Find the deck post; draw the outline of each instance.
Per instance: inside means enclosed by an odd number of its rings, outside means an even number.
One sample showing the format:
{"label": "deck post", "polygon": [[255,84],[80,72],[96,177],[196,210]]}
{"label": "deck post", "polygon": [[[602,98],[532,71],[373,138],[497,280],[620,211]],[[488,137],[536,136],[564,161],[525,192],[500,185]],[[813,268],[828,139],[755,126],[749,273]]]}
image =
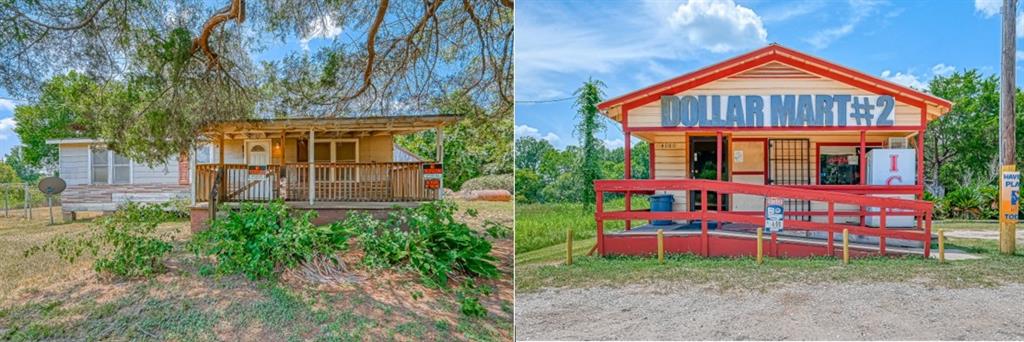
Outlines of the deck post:
{"label": "deck post", "polygon": [[707,209],[707,189],[701,189],[701,251],[703,256],[709,256],[709,241],[708,232]]}
{"label": "deck post", "polygon": [[834,256],[834,233],[832,230],[834,227],[834,202],[830,201],[828,203],[828,231],[827,244],[827,252],[830,257]]}
{"label": "deck post", "polygon": [[[279,164],[279,168],[277,182],[275,186],[278,190],[278,196],[285,201],[288,197],[286,193],[282,193],[282,188],[284,185],[286,161],[286,133],[283,129],[280,134],[280,151],[281,155]],[[283,192],[287,192],[287,188],[285,187]]]}
{"label": "deck post", "polygon": [[315,199],[315,176],[314,149],[315,140],[314,131],[310,128],[309,135],[309,141],[307,145],[308,165],[308,203],[313,206]]}
{"label": "deck post", "polygon": [[[624,179],[632,179],[631,164],[631,134],[628,130],[624,130]],[[631,207],[632,193],[627,190],[624,195],[625,212],[632,212]],[[631,221],[627,219],[625,222],[625,230],[627,231],[631,230]]]}
{"label": "deck post", "polygon": [[[716,135],[716,181],[722,181],[722,157],[723,149],[722,132],[717,130]],[[722,196],[721,192],[716,192],[716,212],[723,211],[721,201],[722,203]],[[716,221],[716,224],[720,224],[720,222]]]}
{"label": "deck post", "polygon": [[601,257],[605,255],[604,235],[603,222],[603,218],[601,217],[603,213],[603,192],[599,191],[595,193],[596,199],[595,207],[597,220],[596,221],[597,239],[598,253]]}
{"label": "deck post", "polygon": [[[866,183],[866,131],[861,129],[860,134],[860,146],[858,159],[859,169],[859,185],[865,185]],[[859,207],[860,215],[860,226],[865,226],[865,208],[862,206]]]}
{"label": "deck post", "polygon": [[924,244],[924,258],[930,258],[931,238],[931,231],[932,231],[931,227],[932,215],[931,210],[925,214],[925,234],[926,236],[923,242]]}

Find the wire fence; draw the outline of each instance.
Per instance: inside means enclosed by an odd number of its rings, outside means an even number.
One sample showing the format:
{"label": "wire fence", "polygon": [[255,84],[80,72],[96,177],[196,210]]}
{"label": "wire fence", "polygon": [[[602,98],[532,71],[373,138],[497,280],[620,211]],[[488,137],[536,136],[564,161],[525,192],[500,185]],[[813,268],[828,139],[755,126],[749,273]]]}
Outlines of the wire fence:
{"label": "wire fence", "polygon": [[[41,215],[37,212],[34,214],[32,209],[52,207],[56,210],[61,206],[61,195],[55,195],[48,199],[47,196],[38,189],[37,183],[0,183],[0,213],[5,217],[18,217],[31,219],[36,215]],[[57,211],[53,214],[59,216],[61,212]],[[43,215],[47,215],[44,211]]]}

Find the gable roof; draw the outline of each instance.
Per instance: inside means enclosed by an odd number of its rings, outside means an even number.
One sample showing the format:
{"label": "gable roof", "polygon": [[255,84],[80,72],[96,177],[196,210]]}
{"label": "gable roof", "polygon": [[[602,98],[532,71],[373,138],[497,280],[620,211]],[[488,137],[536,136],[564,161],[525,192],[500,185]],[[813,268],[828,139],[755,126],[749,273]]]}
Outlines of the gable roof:
{"label": "gable roof", "polygon": [[845,67],[773,43],[767,46],[690,73],[679,76],[599,103],[597,108],[613,118],[622,114],[613,115],[612,111],[620,113],[622,109],[629,110],[657,100],[663,95],[672,95],[724,78],[731,76],[771,63],[779,63],[855,87],[879,94],[891,95],[898,101],[914,106],[926,109],[930,117],[937,117],[949,111],[952,105],[950,101]]}

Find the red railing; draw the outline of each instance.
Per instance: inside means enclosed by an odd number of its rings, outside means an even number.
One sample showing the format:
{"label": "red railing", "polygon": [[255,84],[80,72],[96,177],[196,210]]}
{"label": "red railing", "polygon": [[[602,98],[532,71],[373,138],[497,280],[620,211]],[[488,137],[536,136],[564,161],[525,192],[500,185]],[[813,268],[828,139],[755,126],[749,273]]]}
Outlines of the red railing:
{"label": "red railing", "polygon": [[[931,225],[933,206],[931,202],[915,200],[869,196],[860,192],[870,190],[862,186],[842,190],[856,190],[851,192],[821,190],[795,187],[760,185],[708,180],[599,180],[594,182],[596,194],[596,218],[598,238],[598,251],[604,255],[604,220],[701,220],[701,252],[706,256],[708,249],[708,221],[752,224],[761,227],[764,223],[764,212],[754,211],[739,212],[708,210],[708,192],[731,195],[748,195],[827,203],[827,211],[812,211],[786,212],[786,216],[827,216],[827,222],[816,222],[800,220],[784,219],[786,229],[828,232],[827,245],[828,253],[832,254],[834,250],[834,234],[847,230],[853,234],[879,237],[879,253],[886,254],[886,238],[913,240],[923,242],[924,256],[930,255]],[[655,191],[700,191],[700,211],[651,212],[647,210],[604,211],[603,204],[604,193],[650,193]],[[879,227],[867,227],[862,219],[859,225],[835,223],[835,216],[879,216]],[[917,226],[912,228],[887,229],[886,216],[914,216]],[[879,211],[835,211],[836,205],[849,205],[861,207],[878,207]],[[893,189],[889,194],[902,192],[918,186],[904,186],[909,189]]]}

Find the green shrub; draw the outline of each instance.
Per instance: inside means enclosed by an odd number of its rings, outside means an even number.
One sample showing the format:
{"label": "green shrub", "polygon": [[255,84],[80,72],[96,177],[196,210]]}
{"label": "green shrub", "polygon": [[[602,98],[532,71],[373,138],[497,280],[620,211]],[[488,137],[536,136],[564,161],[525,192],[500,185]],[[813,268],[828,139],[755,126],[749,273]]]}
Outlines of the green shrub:
{"label": "green shrub", "polygon": [[39,252],[50,251],[56,252],[64,261],[73,262],[87,251],[98,258],[94,262],[94,268],[97,272],[126,277],[141,277],[148,276],[164,270],[163,259],[172,249],[172,245],[164,240],[169,237],[155,235],[155,230],[159,224],[173,218],[172,214],[168,213],[166,205],[144,205],[128,203],[111,215],[98,218],[94,224],[98,229],[75,236],[60,236],[41,246],[36,246],[25,252],[26,256]]}
{"label": "green shrub", "polygon": [[310,260],[317,255],[323,255],[337,262],[335,254],[348,248],[348,239],[353,236],[353,232],[341,223],[323,226],[314,226],[311,221],[317,213],[310,211],[292,215],[282,200],[268,203],[243,203],[238,210],[228,210],[227,216],[212,221],[209,228],[195,235],[189,248],[198,255],[216,256],[213,271],[222,274],[242,273],[253,279],[276,277],[283,268],[295,267],[301,262]]}
{"label": "green shrub", "polygon": [[485,190],[506,190],[510,193],[515,193],[515,180],[513,174],[501,174],[499,175],[488,175],[475,178],[468,180],[462,184],[460,190],[464,191]]}
{"label": "green shrub", "polygon": [[439,201],[424,204],[416,208],[409,208],[391,213],[385,222],[376,221],[365,214],[353,214],[342,224],[349,227],[361,227],[360,241],[364,250],[364,263],[372,267],[408,267],[418,272],[426,285],[445,288],[450,277],[455,274],[463,274],[471,276],[494,277],[498,275],[498,271],[494,263],[497,259],[490,255],[491,245],[486,239],[453,217],[457,209],[454,203]]}
{"label": "green shrub", "polygon": [[943,199],[936,205],[942,210],[940,211],[952,218],[969,219],[992,219],[998,217],[998,187],[991,185],[969,185],[954,190],[947,193]]}

